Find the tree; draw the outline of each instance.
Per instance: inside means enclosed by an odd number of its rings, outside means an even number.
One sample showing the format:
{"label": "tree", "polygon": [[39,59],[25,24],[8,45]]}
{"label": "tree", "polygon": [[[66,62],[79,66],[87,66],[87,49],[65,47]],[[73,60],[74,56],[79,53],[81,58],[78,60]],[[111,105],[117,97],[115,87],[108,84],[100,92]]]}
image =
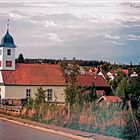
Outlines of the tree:
{"label": "tree", "polygon": [[110,81],[109,83],[113,89],[114,90],[116,91],[117,88],[123,79],[127,77],[125,73],[120,70],[117,72],[117,78],[115,78],[115,79]]}
{"label": "tree", "polygon": [[79,102],[81,101],[77,101],[80,99],[76,97],[79,97],[80,93],[80,89],[77,81],[78,78],[77,77],[79,74],[79,67],[75,62],[67,64],[69,63],[65,62],[64,62],[62,63],[61,64],[63,70],[63,74],[66,80],[67,84],[67,86],[65,90],[65,100],[66,102],[72,104],[70,105],[77,103],[75,102]]}
{"label": "tree", "polygon": [[127,86],[126,95],[127,99],[130,100],[131,100],[132,106],[133,108],[137,109],[140,105],[140,77],[139,77],[135,79],[137,81],[133,82],[129,82],[129,85]]}
{"label": "tree", "polygon": [[45,96],[46,90],[43,90],[41,87],[37,89],[37,91],[35,101],[35,106],[37,110],[38,114],[38,117],[43,117],[46,109],[46,99],[45,101],[46,95]]}
{"label": "tree", "polygon": [[46,99],[46,94],[45,96],[46,90],[43,90],[41,87],[37,89],[37,91],[35,101],[36,104],[39,105],[43,102],[46,102],[45,97]]}
{"label": "tree", "polygon": [[120,97],[124,99],[125,97],[126,99],[126,94],[125,96],[128,84],[128,79],[127,78],[123,78],[119,84],[116,90],[116,94]]}
{"label": "tree", "polygon": [[24,63],[24,58],[22,53],[20,53],[16,61],[16,62],[20,63]]}
{"label": "tree", "polygon": [[109,65],[110,64],[106,63],[102,65],[101,68],[103,71],[108,72],[109,66]]}
{"label": "tree", "polygon": [[82,104],[83,101],[82,98],[83,100],[82,96],[80,87],[79,87],[76,85],[69,84],[66,88],[65,91],[65,101],[68,103],[70,103],[70,105],[76,104],[80,105],[78,104]]}
{"label": "tree", "polygon": [[88,102],[87,103],[95,101],[97,99],[95,87],[93,86],[89,87],[81,87],[82,89],[82,95],[84,96],[83,99],[84,97],[84,102]]}

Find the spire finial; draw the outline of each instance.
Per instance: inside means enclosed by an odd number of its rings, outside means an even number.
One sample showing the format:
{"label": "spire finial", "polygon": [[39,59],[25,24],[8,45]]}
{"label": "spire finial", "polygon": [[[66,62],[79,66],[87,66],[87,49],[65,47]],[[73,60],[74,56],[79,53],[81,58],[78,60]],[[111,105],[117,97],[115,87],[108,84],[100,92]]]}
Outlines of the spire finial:
{"label": "spire finial", "polygon": [[10,22],[9,18],[7,21],[7,32],[9,32],[10,25],[9,21]]}

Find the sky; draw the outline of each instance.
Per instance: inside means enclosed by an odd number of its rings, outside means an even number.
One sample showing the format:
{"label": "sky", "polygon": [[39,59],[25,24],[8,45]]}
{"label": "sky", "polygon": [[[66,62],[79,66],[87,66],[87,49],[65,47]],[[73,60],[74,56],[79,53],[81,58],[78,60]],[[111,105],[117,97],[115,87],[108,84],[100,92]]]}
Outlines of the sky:
{"label": "sky", "polygon": [[16,58],[21,52],[25,58],[45,58],[62,59],[65,57],[68,59],[72,59],[74,56],[76,59],[91,60],[101,60],[111,62],[128,64],[132,61],[134,64],[138,64],[140,61],[140,2],[137,0],[0,0],[0,39],[3,37],[6,31],[7,19],[10,19],[10,34],[13,36],[15,43],[18,47],[16,49]]}

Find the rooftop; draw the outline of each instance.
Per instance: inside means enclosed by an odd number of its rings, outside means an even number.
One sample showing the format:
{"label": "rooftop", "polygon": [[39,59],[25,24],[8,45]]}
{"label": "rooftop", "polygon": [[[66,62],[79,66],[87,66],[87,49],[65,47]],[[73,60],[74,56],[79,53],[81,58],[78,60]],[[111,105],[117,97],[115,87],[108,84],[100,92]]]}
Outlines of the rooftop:
{"label": "rooftop", "polygon": [[14,71],[6,70],[2,71],[3,81],[4,84],[7,85],[35,85],[39,86],[52,85],[65,85],[65,81],[63,75],[60,65],[56,64],[55,65],[51,64],[16,64],[16,69]]}
{"label": "rooftop", "polygon": [[8,29],[7,32],[2,39],[0,46],[1,47],[6,47],[15,48],[17,46],[14,44],[14,40],[12,36],[10,35]]}
{"label": "rooftop", "polygon": [[82,86],[93,86],[93,85],[97,87],[111,87],[109,85],[103,77],[104,76],[99,75],[93,76],[95,75],[80,75],[79,78],[79,84]]}

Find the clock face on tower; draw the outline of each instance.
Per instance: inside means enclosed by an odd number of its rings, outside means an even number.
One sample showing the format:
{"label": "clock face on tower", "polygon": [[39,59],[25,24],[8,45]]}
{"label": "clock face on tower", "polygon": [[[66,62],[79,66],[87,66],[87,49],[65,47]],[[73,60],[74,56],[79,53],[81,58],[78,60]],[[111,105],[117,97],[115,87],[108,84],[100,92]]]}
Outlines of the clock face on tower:
{"label": "clock face on tower", "polygon": [[12,67],[12,61],[6,61],[6,67]]}

